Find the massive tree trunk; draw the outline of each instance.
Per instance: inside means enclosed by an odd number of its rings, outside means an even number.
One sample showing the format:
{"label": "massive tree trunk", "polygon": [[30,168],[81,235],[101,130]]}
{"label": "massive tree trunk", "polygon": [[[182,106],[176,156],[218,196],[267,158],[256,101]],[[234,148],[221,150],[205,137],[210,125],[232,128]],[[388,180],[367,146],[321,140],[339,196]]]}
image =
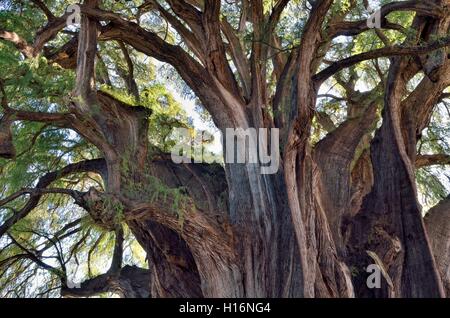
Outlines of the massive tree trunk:
{"label": "massive tree trunk", "polygon": [[[370,291],[365,287],[365,275],[358,275],[355,286],[361,296],[402,297],[443,297],[442,283],[432,254],[423,222],[420,205],[417,200],[417,192],[415,178],[416,144],[431,115],[432,110],[440,93],[427,95],[428,100],[423,93],[425,88],[429,91],[438,91],[449,85],[448,73],[449,59],[435,57],[443,53],[438,51],[432,55],[421,56],[422,65],[429,65],[424,70],[426,75],[415,91],[402,101],[408,81],[420,70],[415,61],[407,57],[392,58],[384,96],[383,123],[371,143],[371,160],[374,178],[373,186],[370,193],[365,197],[360,211],[353,220],[349,230],[350,234],[349,247],[351,263],[361,266],[371,261],[368,255],[363,255],[366,250],[378,259],[379,265],[383,267],[387,276],[382,289]],[[428,20],[418,15],[413,24],[414,29],[425,31],[409,41],[416,41],[423,36],[429,36],[425,32],[430,30],[438,34],[447,34],[449,25],[449,16],[442,20]]]}
{"label": "massive tree trunk", "polygon": [[[362,268],[370,262],[369,255],[364,256],[365,249],[377,254],[393,282],[393,287],[385,286],[377,292],[383,297],[393,295],[397,297],[437,297],[442,296],[442,288],[424,229],[420,208],[416,198],[416,189],[412,164],[406,153],[401,134],[398,110],[401,100],[395,95],[401,92],[403,88],[397,88],[405,82],[401,77],[399,70],[405,67],[406,62],[394,60],[388,80],[383,120],[383,124],[372,142],[371,150],[374,179],[374,184],[370,193],[365,198],[361,210],[355,218],[351,230],[350,249],[357,267]],[[365,295],[365,276],[362,274],[362,282],[357,285],[362,286],[361,295]]]}
{"label": "massive tree trunk", "polygon": [[[315,71],[319,64],[315,58],[321,39],[320,26],[332,1],[321,1],[307,25],[300,48],[291,58],[281,79],[279,90],[292,97],[274,102],[293,110],[287,114],[290,125],[284,129],[284,159],[279,172],[273,175],[262,175],[258,164],[226,164],[225,171],[217,172],[211,179],[211,172],[193,165],[177,167],[169,163],[149,170],[171,188],[186,187],[195,209],[182,211],[183,224],[159,214],[153,207],[140,207],[134,194],[126,200],[132,201],[129,208],[139,211],[139,218],[128,223],[149,256],[152,278],[151,292],[156,296],[218,297],[354,297],[354,286],[359,297],[368,294],[362,270],[373,262],[366,254],[367,249],[377,254],[394,282],[394,295],[385,286],[374,294],[381,297],[396,296],[442,296],[441,285],[427,241],[417,203],[411,163],[405,154],[399,126],[398,111],[404,80],[400,80],[406,62],[393,60],[385,98],[383,125],[372,143],[371,167],[362,164],[351,166],[355,160],[362,161],[368,157],[354,158],[358,147],[364,147],[364,137],[374,125],[377,100],[367,96],[365,102],[350,112],[350,119],[330,134],[313,149],[307,144],[317,96],[317,84],[308,75]],[[254,44],[254,55],[249,67],[254,77],[250,85],[252,94],[247,105],[240,95],[223,56],[224,45],[218,38],[217,6],[211,5],[205,12],[204,21],[196,26],[204,28],[207,44],[203,57],[207,68],[200,71],[196,83],[185,65],[174,63],[181,75],[202,100],[224,135],[226,128],[273,128],[264,111],[267,101],[264,73],[257,61],[268,53],[258,43]],[[125,187],[119,180],[140,180],[146,187],[145,166],[139,165],[131,169],[138,175],[124,174],[113,155],[108,161],[109,171],[118,177],[108,177],[110,188],[116,191]],[[367,180],[364,192],[352,190],[350,179],[358,170],[373,169],[373,180]],[[121,39],[145,53],[149,48],[137,46],[135,39],[111,29],[106,31],[108,37]],[[132,130],[122,131],[114,140],[124,140],[127,135],[138,141],[131,156],[139,158],[144,152],[139,137],[130,135]],[[361,199],[370,190],[360,210],[350,213],[352,201]],[[229,205],[225,209],[218,206],[217,199],[227,193]],[[163,60],[175,58],[173,51],[155,52]],[[261,8],[254,4],[252,20],[256,23],[261,16]],[[347,260],[360,273],[353,282]],[[200,69],[195,61],[186,58],[185,62],[193,64],[192,69]],[[219,188],[211,182],[212,178],[220,179]],[[84,50],[80,41],[79,52]],[[126,26],[117,22],[120,29]]]}
{"label": "massive tree trunk", "polygon": [[[332,27],[322,30],[333,0],[316,1],[303,31],[301,43],[287,56],[279,54],[273,60],[277,85],[274,97],[269,98],[266,60],[271,54],[266,44],[280,45],[273,33],[282,11],[289,1],[278,1],[270,17],[265,17],[263,1],[252,0],[248,19],[254,26],[251,58],[247,58],[231,26],[220,19],[220,1],[188,2],[167,1],[173,12],[183,18],[189,29],[157,2],[151,5],[177,29],[196,58],[136,24],[98,8],[100,0],[87,0],[82,7],[83,15],[80,34],[63,49],[72,52],[70,59],[74,58],[73,45],[77,45],[76,87],[70,106],[71,114],[64,117],[63,124],[73,129],[102,152],[106,168],[102,174],[106,191],[91,190],[76,197],[76,202],[87,210],[95,221],[111,231],[125,222],[147,254],[149,271],[136,273],[149,284],[146,291],[122,269],[89,283],[97,291],[118,289],[124,296],[147,297],[443,297],[442,277],[448,286],[448,223],[440,222],[439,207],[431,212],[427,220],[434,253],[433,257],[422,218],[415,181],[416,145],[441,92],[450,84],[450,63],[443,48],[450,42],[434,42],[428,46],[419,46],[420,41],[448,33],[450,18],[437,19],[417,15],[413,25],[418,37],[405,41],[406,47],[388,47],[337,62],[318,72],[332,37],[348,32],[357,34],[366,30],[364,22],[355,22],[357,29],[345,30],[351,22],[341,24],[343,17],[333,17]],[[172,65],[199,98],[224,136],[227,128],[279,128],[281,133],[281,160],[279,170],[273,174],[262,174],[262,165],[253,163],[216,165],[191,163],[174,164],[168,155],[152,149],[148,143],[148,110],[142,107],[132,107],[95,88],[95,59],[99,40],[118,40],[128,63],[128,89],[138,101],[138,89],[132,77],[132,66],[124,44]],[[346,86],[348,104],[347,119],[338,127],[327,125],[328,134],[314,146],[310,141],[319,88],[324,81],[343,69],[365,60],[392,55],[388,79],[368,93],[359,93],[350,79]],[[14,157],[10,117],[3,117],[0,124],[0,157]],[[373,290],[366,285],[365,268],[374,263],[382,267],[384,276],[382,288]],[[422,69],[427,76],[405,100],[407,82]],[[227,59],[227,49],[240,76],[237,81]],[[377,112],[383,107],[382,123],[372,139],[378,118]],[[78,292],[65,290],[67,296],[83,296],[83,289]],[[421,98],[422,89],[432,92],[432,98]],[[438,60],[425,54],[436,50],[441,56]],[[426,11],[421,5],[412,4],[412,9]],[[103,288],[109,278],[114,287]],[[108,25],[100,27],[98,21],[109,21]],[[74,63],[58,61],[69,68]],[[435,0],[436,6],[443,6],[445,2]],[[222,31],[229,42],[223,43]]]}

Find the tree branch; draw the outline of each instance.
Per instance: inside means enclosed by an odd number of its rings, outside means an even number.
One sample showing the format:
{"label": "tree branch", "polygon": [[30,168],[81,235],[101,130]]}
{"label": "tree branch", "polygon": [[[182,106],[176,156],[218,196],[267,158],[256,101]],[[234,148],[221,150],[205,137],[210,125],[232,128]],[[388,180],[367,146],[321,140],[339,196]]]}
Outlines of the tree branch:
{"label": "tree branch", "polygon": [[416,159],[416,168],[421,168],[430,166],[435,165],[450,165],[450,155],[444,154],[436,154],[432,155],[418,155]]}
{"label": "tree branch", "polygon": [[24,56],[28,58],[32,58],[34,55],[34,48],[27,43],[27,41],[20,37],[17,33],[4,30],[0,30],[0,39],[2,39],[11,42]]}
{"label": "tree branch", "polygon": [[2,39],[10,42],[27,58],[32,58],[36,56],[41,51],[45,44],[55,38],[55,37],[66,25],[67,13],[61,17],[52,19],[44,26],[44,27],[37,31],[36,36],[32,45],[22,38],[16,33],[1,29],[0,30],[0,39]]}
{"label": "tree branch", "polygon": [[237,98],[241,99],[241,93],[239,89],[234,75],[231,69],[227,59],[225,46],[222,38],[220,18],[221,0],[210,0],[205,2],[204,11],[202,15],[202,24],[205,36],[206,58],[206,69],[215,77],[219,80],[220,84],[226,88],[228,92],[232,93]]}
{"label": "tree branch", "polygon": [[167,43],[154,33],[145,30],[135,23],[124,20],[119,15],[98,9],[89,8],[82,6],[82,12],[87,15],[102,21],[110,21],[109,25],[103,29],[101,37],[104,40],[118,40],[128,44],[138,51],[174,66],[174,67],[187,84],[196,94],[211,114],[216,124],[219,126],[233,127],[234,125],[232,117],[233,109],[226,105],[231,103],[232,94],[225,89],[213,75],[206,71],[203,66],[180,47]]}
{"label": "tree branch", "polygon": [[269,24],[268,22],[269,27],[267,32],[270,34],[274,31],[281,17],[282,13],[288,4],[289,4],[290,0],[278,0],[275,5],[269,18]]}
{"label": "tree branch", "polygon": [[[135,101],[139,102],[140,97],[138,87],[134,78],[134,67],[133,62],[126,47],[124,43],[119,41],[119,46],[124,56],[125,60],[127,64],[128,72],[124,72],[123,76],[126,83],[126,85],[128,89],[128,93],[135,97]],[[118,71],[122,73],[120,70]]]}
{"label": "tree branch", "polygon": [[245,96],[248,100],[250,97],[251,91],[251,80],[250,67],[242,45],[238,36],[237,37],[233,28],[225,18],[221,20],[221,28],[224,34],[227,39],[229,44],[227,48],[233,61],[241,80]]}
{"label": "tree branch", "polygon": [[80,288],[69,288],[66,286],[61,287],[61,296],[69,298],[90,297],[98,295],[102,293],[109,292],[118,293],[121,297],[128,298],[150,298],[150,271],[146,269],[128,265],[120,269],[118,273],[114,275],[109,273],[104,274],[86,281],[80,284]]}
{"label": "tree branch", "polygon": [[45,4],[43,1],[39,0],[30,0],[40,9],[41,9],[46,16],[49,21],[55,19],[55,17]]}
{"label": "tree branch", "polygon": [[[386,4],[379,9],[382,20],[382,24],[381,27],[386,29],[403,30],[403,26],[392,23],[386,20],[386,16],[395,11],[412,11],[436,18],[440,18],[444,16],[443,9],[430,1],[398,1]],[[331,24],[329,27],[329,35],[333,38],[339,36],[354,36],[366,31],[370,30],[367,24],[367,19],[363,20],[357,21],[343,21]]]}
{"label": "tree branch", "polygon": [[203,35],[203,33],[199,34],[195,34],[187,28],[179,21],[177,17],[176,17],[171,14],[166,10],[156,1],[152,1],[159,12],[166,21],[170,23],[183,39],[188,47],[203,64],[205,64],[205,45]]}
{"label": "tree branch", "polygon": [[167,0],[167,2],[170,6],[174,13],[184,21],[195,34],[203,34],[202,21],[202,12],[201,12],[193,6],[184,0]]}
{"label": "tree branch", "polygon": [[10,234],[8,234],[8,236],[12,241],[18,247],[25,252],[27,258],[34,262],[35,263],[40,267],[53,273],[62,278],[63,278],[63,273],[59,270],[49,265],[44,262],[31,251],[30,251],[22,245]]}
{"label": "tree branch", "polygon": [[36,122],[47,123],[51,124],[55,126],[61,126],[67,128],[71,127],[70,121],[71,115],[70,113],[53,113],[37,112],[25,111],[10,109],[11,116],[14,121],[27,121]]}
{"label": "tree branch", "polygon": [[122,267],[123,249],[124,235],[123,228],[121,224],[116,225],[115,234],[115,243],[112,261],[108,273],[112,274],[116,274],[120,272],[120,270]]}
{"label": "tree branch", "polygon": [[[74,173],[89,172],[95,172],[100,174],[104,179],[107,175],[104,159],[97,159],[95,160],[89,160],[69,165],[57,171],[49,173],[40,178],[35,188],[36,189],[43,189],[50,185],[53,182],[61,178]],[[20,220],[26,217],[38,204],[42,196],[41,194],[34,194],[30,198],[23,208],[18,211],[5,221],[0,227],[0,237],[4,235],[10,228]]]}
{"label": "tree branch", "polygon": [[387,57],[411,55],[421,55],[450,45],[450,37],[445,37],[445,38],[432,42],[426,45],[406,47],[407,46],[398,45],[379,49],[355,55],[336,62],[335,62],[314,76],[314,80],[316,84],[316,87],[320,86],[323,82],[336,73],[344,69],[363,61],[383,57]]}

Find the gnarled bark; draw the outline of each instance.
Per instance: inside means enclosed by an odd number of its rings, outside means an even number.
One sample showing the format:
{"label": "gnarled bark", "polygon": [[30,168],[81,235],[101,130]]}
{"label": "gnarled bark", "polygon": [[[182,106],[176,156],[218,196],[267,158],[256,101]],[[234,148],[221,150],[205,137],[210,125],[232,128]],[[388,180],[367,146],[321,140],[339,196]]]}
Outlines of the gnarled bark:
{"label": "gnarled bark", "polygon": [[442,285],[437,273],[435,264],[425,232],[421,214],[421,210],[416,198],[416,191],[412,164],[406,153],[400,126],[400,116],[399,112],[400,102],[398,96],[403,92],[406,80],[403,76],[402,71],[408,63],[408,59],[393,59],[387,86],[383,119],[383,124],[372,142],[371,148],[374,182],[371,192],[365,197],[361,212],[353,219],[351,239],[348,246],[353,264],[360,273],[355,280],[359,296],[366,296],[373,294],[382,297],[389,297],[390,293],[386,283],[381,290],[370,291],[365,285],[365,275],[361,274],[366,266],[371,264],[370,258],[364,256],[366,249],[378,255],[391,278],[394,284],[395,297],[439,297],[443,295]]}
{"label": "gnarled bark", "polygon": [[[314,0],[299,46],[287,52],[278,52],[282,47],[275,30],[289,1],[277,0],[269,15],[262,0],[244,1],[238,31],[221,14],[221,1],[148,1],[139,8],[139,15],[153,9],[175,29],[188,50],[163,40],[158,34],[101,7],[101,0],[85,0],[81,6],[82,16],[80,32],[59,49],[45,49],[45,56],[64,67],[76,69],[76,83],[67,114],[37,113],[11,110],[1,101],[6,114],[0,122],[0,157],[14,157],[10,124],[17,120],[39,121],[74,130],[100,151],[104,159],[71,165],[40,180],[35,189],[13,195],[12,200],[26,193],[32,194],[27,204],[0,227],[0,236],[37,206],[43,193],[71,194],[97,224],[110,231],[117,231],[112,265],[107,273],[84,283],[79,290],[62,288],[65,296],[84,296],[107,291],[117,292],[127,297],[387,297],[441,297],[443,293],[438,267],[441,273],[449,268],[442,243],[433,238],[448,228],[429,229],[435,256],[431,252],[421,215],[414,178],[415,165],[424,165],[425,157],[416,158],[416,143],[444,89],[450,84],[448,56],[443,48],[450,44],[446,1],[432,1],[425,5],[416,1],[398,2],[382,6],[383,27],[399,30],[404,28],[386,21],[385,16],[393,11],[412,10],[418,12],[413,24],[416,34],[401,45],[393,46],[377,31],[386,47],[330,62],[323,60],[334,38],[340,35],[355,35],[368,30],[366,21],[344,21],[345,14],[332,15],[333,0]],[[216,165],[192,164],[175,165],[167,156],[151,148],[148,141],[150,110],[127,105],[106,93],[97,90],[95,68],[99,41],[119,41],[128,68],[117,70],[126,81],[128,91],[139,101],[139,88],[134,77],[133,61],[128,53],[129,48],[172,65],[210,113],[217,127],[223,132],[228,128],[280,128],[282,137],[280,170],[272,175],[261,174],[261,165],[252,163]],[[311,133],[319,89],[325,80],[360,62],[381,57],[392,57],[384,96],[383,124],[372,139],[370,132],[376,122],[382,84],[366,95],[346,86],[347,119],[338,127],[318,116],[328,135],[311,148]],[[14,32],[0,30],[0,38],[12,42],[25,57],[33,59],[64,26],[64,16],[56,19],[41,1],[33,1],[47,15],[48,21],[31,46]],[[105,192],[93,188],[85,193],[59,189],[44,189],[60,176],[82,171],[95,171],[102,175]],[[148,255],[149,271],[121,266],[123,236],[120,223],[127,224]],[[368,290],[363,272],[374,258],[385,268],[393,284],[392,291],[385,280],[380,290]],[[421,70],[426,76],[414,91],[407,96],[407,82]],[[240,37],[250,22],[252,41],[247,49]],[[268,61],[272,61],[276,90],[272,97]],[[435,223],[434,211],[428,222]],[[330,64],[319,71],[322,62]]]}
{"label": "gnarled bark", "polygon": [[432,251],[437,264],[438,269],[441,276],[447,297],[450,297],[450,197],[448,197],[442,201],[428,212],[424,220],[431,246]]}

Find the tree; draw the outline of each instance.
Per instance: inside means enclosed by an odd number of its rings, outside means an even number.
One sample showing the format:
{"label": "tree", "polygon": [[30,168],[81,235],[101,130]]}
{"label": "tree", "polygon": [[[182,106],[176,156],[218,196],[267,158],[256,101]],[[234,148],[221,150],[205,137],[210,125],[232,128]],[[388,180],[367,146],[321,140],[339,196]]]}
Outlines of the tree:
{"label": "tree", "polygon": [[[28,167],[16,152],[14,138],[35,132],[65,165],[43,176],[35,172],[18,184],[5,184],[0,206],[4,207],[0,235],[5,237],[0,266],[20,285],[19,275],[32,265],[50,272],[62,295],[85,296],[107,291],[119,292],[124,296],[163,297],[443,297],[448,251],[449,231],[440,231],[431,248],[418,199],[417,181],[428,193],[443,191],[442,182],[423,168],[449,165],[448,128],[436,128],[436,118],[442,121],[450,78],[449,0],[387,2],[380,8],[381,28],[369,29],[365,0],[270,1],[168,0],[126,1],[86,0],[80,5],[81,21],[80,28],[67,28],[63,1],[8,1],[0,32],[2,58],[15,76],[2,72],[2,118],[0,128],[0,153],[11,170]],[[228,128],[280,128],[281,165],[277,174],[260,174],[261,164],[175,164],[154,136],[161,127],[180,126],[182,118],[170,123],[170,114],[155,116],[154,104],[144,100],[145,76],[149,71],[142,56],[151,57],[171,66],[208,114],[222,133]],[[79,249],[94,245],[90,233],[96,226],[111,234],[111,264],[107,273],[84,281],[79,291],[71,285],[66,264]],[[89,226],[67,224],[57,233],[29,233],[27,220],[43,201],[62,200],[59,206],[70,206],[72,198],[79,214],[89,220]],[[147,255],[148,269],[124,267],[124,241],[138,242]],[[380,289],[368,289],[366,268],[375,262],[382,270],[384,278]],[[20,22],[21,17],[36,26],[45,17],[47,23],[35,33]],[[443,204],[433,212],[448,220],[448,205]],[[49,266],[46,243],[56,254],[57,263]],[[59,242],[75,228],[76,241],[69,243]],[[72,148],[66,144],[73,132],[78,136]],[[428,232],[434,234],[435,222],[430,220]],[[148,291],[137,282],[148,281]],[[41,214],[39,222],[50,222]],[[163,119],[151,125],[153,117]],[[45,15],[36,17],[37,9]]]}

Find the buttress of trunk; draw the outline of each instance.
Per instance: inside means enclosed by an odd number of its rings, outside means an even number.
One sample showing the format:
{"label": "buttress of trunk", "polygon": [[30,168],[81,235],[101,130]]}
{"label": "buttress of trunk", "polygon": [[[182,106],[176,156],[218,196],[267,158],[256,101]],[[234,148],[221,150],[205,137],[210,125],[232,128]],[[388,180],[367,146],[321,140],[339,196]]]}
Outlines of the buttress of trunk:
{"label": "buttress of trunk", "polygon": [[[143,215],[129,224],[133,232],[149,255],[149,264],[155,279],[152,279],[152,290],[161,297],[238,297],[243,295],[242,278],[240,268],[235,261],[236,257],[232,243],[233,239],[226,212],[227,208],[225,201],[228,193],[223,168],[219,165],[195,164],[174,164],[166,154],[155,154],[151,160],[146,164],[147,174],[161,181],[164,186],[173,189],[183,189],[183,194],[195,203],[195,210],[186,209],[162,211],[169,214],[178,213],[178,217],[172,217],[172,221],[164,225],[156,225],[157,219],[152,221],[151,212],[143,211]],[[151,197],[133,196],[128,193],[130,200],[147,202],[151,201]],[[149,186],[144,183],[142,187]]]}
{"label": "buttress of trunk", "polygon": [[370,193],[365,197],[361,211],[354,218],[351,230],[351,238],[348,246],[354,271],[357,275],[354,280],[357,295],[363,297],[392,297],[392,292],[384,279],[381,289],[368,289],[366,282],[365,268],[376,262],[368,256],[367,251],[375,253],[393,282],[393,291],[396,297],[441,297],[443,293],[442,286],[424,229],[420,207],[417,201],[417,195],[412,164],[406,153],[400,130],[399,105],[405,81],[401,71],[407,66],[407,61],[394,59],[389,75],[386,93],[382,127],[378,130],[371,144],[371,155],[374,178],[374,184]]}
{"label": "buttress of trunk", "polygon": [[425,218],[425,223],[432,250],[436,261],[439,272],[441,276],[447,297],[450,297],[450,196],[449,196],[429,211]]}
{"label": "buttress of trunk", "polygon": [[150,221],[142,222],[134,222],[130,222],[130,228],[140,244],[146,250],[150,272],[149,290],[153,298],[198,298],[203,297],[199,274],[193,257],[188,247],[182,238],[174,232],[156,223]]}

